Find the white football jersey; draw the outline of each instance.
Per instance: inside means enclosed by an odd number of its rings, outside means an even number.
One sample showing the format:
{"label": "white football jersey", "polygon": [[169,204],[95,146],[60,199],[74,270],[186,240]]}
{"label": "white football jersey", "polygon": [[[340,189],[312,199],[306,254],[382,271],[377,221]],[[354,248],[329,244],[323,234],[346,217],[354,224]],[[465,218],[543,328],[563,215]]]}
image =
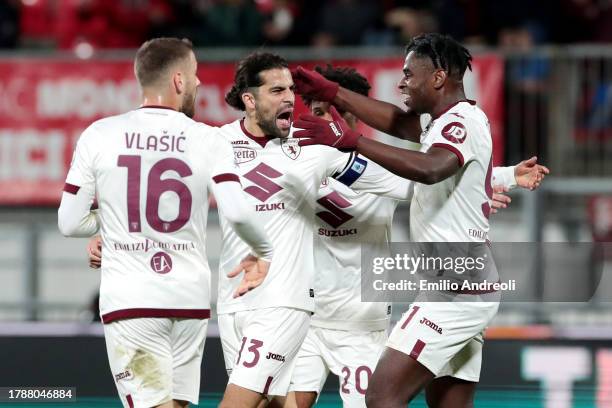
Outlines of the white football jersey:
{"label": "white football jersey", "polygon": [[223,246],[220,257],[220,268],[218,310],[220,314],[271,307],[288,307],[313,311],[316,293],[314,285],[313,233],[316,201],[321,180],[328,176],[334,176],[343,183],[385,193],[384,188],[376,189],[373,185],[378,176],[375,166],[352,154],[344,153],[326,146],[299,147],[297,139],[270,139],[250,135],[243,125],[243,121],[239,120],[219,128],[223,137],[232,144],[241,179],[243,190],[274,246],[274,255],[268,275],[262,285],[242,297],[233,299],[232,295],[238,282],[227,278],[226,274],[234,268],[242,258],[249,253],[248,248],[228,226],[221,211],[220,216],[223,233]]}
{"label": "white football jersey", "polygon": [[486,115],[471,101],[461,101],[451,107],[439,117],[431,121],[421,136],[421,152],[427,151],[432,147],[445,148],[457,155],[461,167],[455,175],[433,185],[415,184],[414,195],[411,205],[410,216],[411,241],[416,242],[482,242],[488,239],[490,203],[492,193],[492,142],[489,125]]}
{"label": "white football jersey", "polygon": [[[332,178],[325,179],[320,188],[317,201],[315,232],[315,312],[310,325],[335,330],[350,330],[369,331],[384,330],[389,326],[390,304],[383,302],[361,302],[361,249],[363,244],[368,245],[370,251],[386,256],[391,238],[393,215],[400,200],[410,200],[415,183],[393,175],[373,162],[368,162],[370,169],[369,175],[376,172],[375,183],[366,187],[366,178],[358,179],[350,188]],[[513,167],[499,168],[493,168],[494,184],[510,188],[515,185]],[[354,191],[353,188],[374,192],[383,196]],[[395,191],[395,197],[391,197],[390,191]]]}
{"label": "white football jersey", "polygon": [[80,137],[66,182],[67,190],[84,189],[97,196],[103,246],[100,297],[101,316],[105,323],[118,319],[136,317],[181,317],[206,318],[210,316],[210,274],[205,247],[208,206],[208,189],[213,179],[236,178],[236,168],[230,144],[219,136],[218,129],[194,121],[183,114],[170,109],[146,107],[94,122]]}
{"label": "white football jersey", "polygon": [[[393,216],[399,200],[356,191],[331,178],[327,178],[322,183],[317,199],[315,234],[315,312],[311,320],[311,325],[336,330],[355,330],[366,331],[385,330],[388,326],[391,311],[390,304],[386,302],[361,302],[361,254],[362,244],[368,244],[372,250],[384,256],[388,251],[388,243],[391,239],[391,231]],[[397,177],[398,187],[411,182]]]}

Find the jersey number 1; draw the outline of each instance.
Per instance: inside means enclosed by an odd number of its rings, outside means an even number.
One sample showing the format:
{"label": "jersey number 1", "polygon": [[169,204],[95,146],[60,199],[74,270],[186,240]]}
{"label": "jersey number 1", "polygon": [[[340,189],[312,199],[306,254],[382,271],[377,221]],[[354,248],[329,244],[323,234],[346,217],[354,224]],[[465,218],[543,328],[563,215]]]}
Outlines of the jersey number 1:
{"label": "jersey number 1", "polygon": [[[149,225],[156,231],[164,233],[169,233],[177,231],[187,223],[190,217],[192,204],[192,196],[189,187],[179,180],[170,178],[161,179],[163,173],[170,170],[175,172],[181,177],[186,177],[192,175],[190,167],[184,162],[175,158],[165,158],[155,163],[149,171],[147,183],[146,208],[146,219]],[[128,226],[129,232],[141,232],[140,196],[141,176],[141,157],[136,155],[119,155],[117,166],[127,168],[127,194]],[[160,219],[159,212],[160,196],[166,192],[175,192],[179,199],[179,209],[177,217],[173,220],[168,221]]]}

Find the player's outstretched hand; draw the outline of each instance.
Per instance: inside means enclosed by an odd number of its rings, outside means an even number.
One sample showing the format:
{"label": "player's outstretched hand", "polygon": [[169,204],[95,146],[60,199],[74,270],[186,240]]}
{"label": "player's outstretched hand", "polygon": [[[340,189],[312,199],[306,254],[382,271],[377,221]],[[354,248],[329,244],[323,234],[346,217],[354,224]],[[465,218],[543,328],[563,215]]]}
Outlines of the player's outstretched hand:
{"label": "player's outstretched hand", "polygon": [[342,117],[332,105],[330,110],[333,120],[331,122],[309,114],[302,114],[297,121],[294,122],[294,127],[301,129],[294,132],[293,137],[301,139],[298,144],[301,146],[316,145],[314,144],[331,146],[343,151],[351,151],[356,149],[358,140],[362,136],[357,132],[353,131]]}
{"label": "player's outstretched hand", "polygon": [[101,244],[101,238],[99,235],[91,238],[88,244],[87,249],[88,256],[89,260],[89,267],[95,269],[99,269],[101,266],[102,249]]}
{"label": "player's outstretched hand", "polygon": [[515,167],[515,178],[518,186],[531,190],[534,190],[539,187],[545,176],[549,174],[550,170],[546,167],[537,163],[537,157],[535,156],[521,162]]}
{"label": "player's outstretched hand", "polygon": [[493,194],[491,202],[491,214],[495,214],[501,209],[507,208],[511,201],[511,198],[503,193],[510,191],[507,187],[501,186],[493,186]]}
{"label": "player's outstretched hand", "polygon": [[331,102],[333,101],[339,89],[339,85],[335,82],[329,80],[316,71],[304,69],[303,67],[299,66],[297,68],[291,71],[293,81],[294,81],[296,93],[306,96],[318,101]]}
{"label": "player's outstretched hand", "polygon": [[261,285],[266,277],[270,266],[270,262],[264,260],[251,255],[246,256],[236,268],[227,274],[228,278],[234,278],[244,272],[243,278],[233,295],[234,298],[242,296],[251,290]]}

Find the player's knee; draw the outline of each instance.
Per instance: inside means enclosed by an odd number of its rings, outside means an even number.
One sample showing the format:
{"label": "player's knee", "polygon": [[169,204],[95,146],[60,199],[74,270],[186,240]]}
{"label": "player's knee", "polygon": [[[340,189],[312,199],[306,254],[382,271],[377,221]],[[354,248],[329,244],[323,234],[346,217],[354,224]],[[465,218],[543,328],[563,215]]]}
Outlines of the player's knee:
{"label": "player's knee", "polygon": [[[317,397],[317,392],[296,392],[295,395],[296,408],[311,408],[316,403]],[[287,404],[284,408],[288,408]]]}

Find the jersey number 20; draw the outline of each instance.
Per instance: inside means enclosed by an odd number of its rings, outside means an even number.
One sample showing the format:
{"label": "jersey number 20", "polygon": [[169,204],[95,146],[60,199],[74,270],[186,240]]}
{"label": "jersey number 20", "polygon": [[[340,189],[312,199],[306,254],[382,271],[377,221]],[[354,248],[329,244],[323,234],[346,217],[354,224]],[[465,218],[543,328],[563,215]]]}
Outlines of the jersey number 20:
{"label": "jersey number 20", "polygon": [[[192,196],[189,187],[179,180],[170,178],[161,179],[163,173],[170,170],[176,172],[181,177],[186,177],[192,175],[190,167],[184,162],[175,158],[165,158],[155,163],[151,168],[148,175],[146,201],[146,219],[151,228],[158,232],[167,233],[175,232],[184,226],[190,218],[192,203]],[[117,162],[118,166],[127,168],[127,191],[128,227],[130,232],[141,232],[140,197],[141,175],[141,157],[136,155],[120,155]],[[179,211],[177,217],[173,220],[162,220],[159,215],[159,204],[161,195],[166,192],[175,192],[179,199]]]}

